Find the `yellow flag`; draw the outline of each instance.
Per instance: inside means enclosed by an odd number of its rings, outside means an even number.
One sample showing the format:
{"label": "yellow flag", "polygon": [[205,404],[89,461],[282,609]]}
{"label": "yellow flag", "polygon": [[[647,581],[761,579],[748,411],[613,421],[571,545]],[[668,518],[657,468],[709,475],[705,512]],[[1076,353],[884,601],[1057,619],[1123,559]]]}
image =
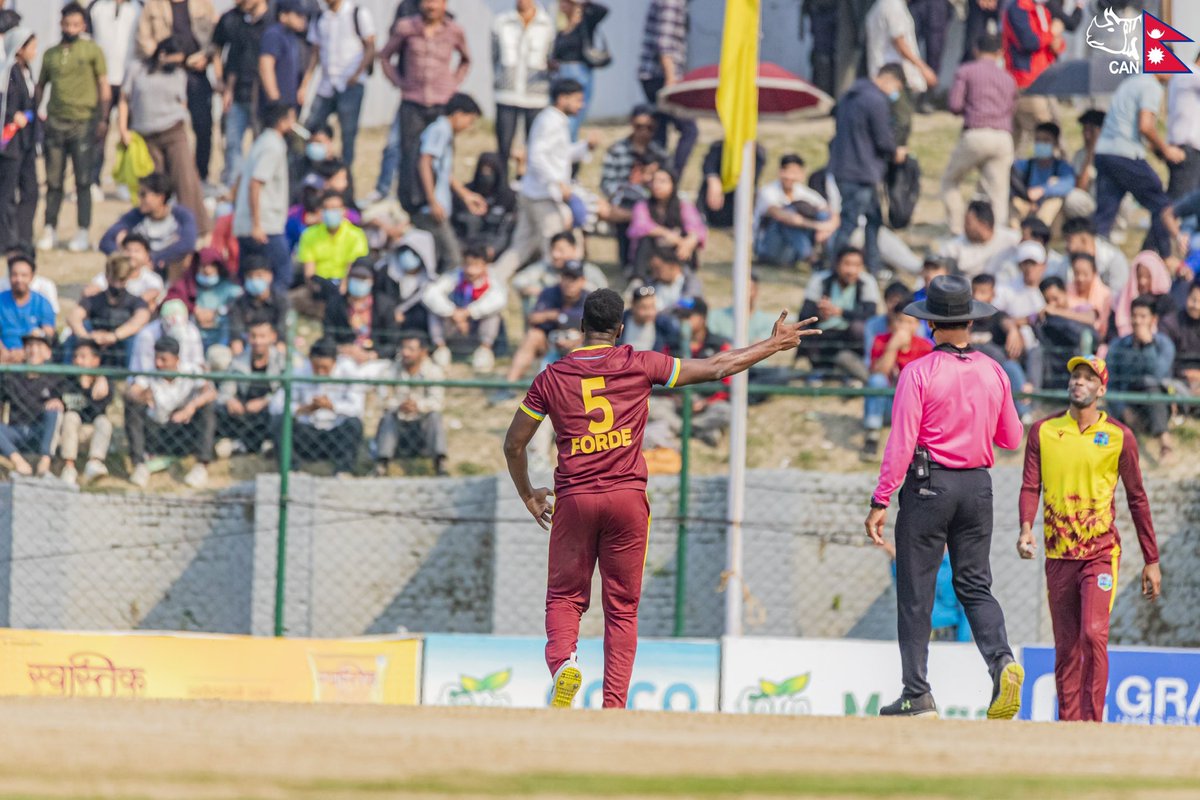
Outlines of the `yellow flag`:
{"label": "yellow flag", "polygon": [[736,187],[741,171],[743,150],[746,143],[757,139],[758,95],[756,84],[758,68],[760,6],[758,0],[726,0],[726,6],[716,101],[716,108],[724,130],[724,143],[721,168],[721,179],[725,191],[731,191]]}

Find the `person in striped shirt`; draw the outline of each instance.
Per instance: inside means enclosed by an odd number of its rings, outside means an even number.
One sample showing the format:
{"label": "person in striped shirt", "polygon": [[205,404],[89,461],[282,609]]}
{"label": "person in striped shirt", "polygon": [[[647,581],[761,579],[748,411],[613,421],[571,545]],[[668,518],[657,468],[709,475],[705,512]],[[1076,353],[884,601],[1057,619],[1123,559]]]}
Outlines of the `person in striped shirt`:
{"label": "person in striped shirt", "polygon": [[1027,440],[1019,509],[1021,528],[1017,549],[1023,559],[1033,559],[1037,551],[1033,529],[1040,494],[1044,496],[1045,572],[1056,649],[1055,672],[1060,721],[1103,721],[1108,675],[1107,648],[1110,616],[1116,596],[1121,545],[1115,522],[1115,492],[1118,479],[1122,480],[1145,564],[1141,578],[1143,596],[1153,601],[1161,593],[1161,573],[1149,502],[1142,482],[1137,442],[1131,430],[1098,409],[1098,401],[1106,395],[1109,368],[1097,357],[1074,357],[1068,363],[1070,408],[1065,413],[1034,423]]}

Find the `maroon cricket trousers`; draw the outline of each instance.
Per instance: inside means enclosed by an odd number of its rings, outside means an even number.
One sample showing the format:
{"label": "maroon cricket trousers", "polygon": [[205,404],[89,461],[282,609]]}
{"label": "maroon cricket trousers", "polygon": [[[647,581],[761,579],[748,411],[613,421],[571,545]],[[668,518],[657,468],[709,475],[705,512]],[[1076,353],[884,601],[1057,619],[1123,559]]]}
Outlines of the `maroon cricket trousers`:
{"label": "maroon cricket trousers", "polygon": [[624,709],[637,647],[637,618],[649,530],[650,512],[647,496],[643,490],[623,489],[604,493],[567,495],[555,503],[550,539],[546,613],[546,662],[552,675],[577,649],[580,619],[590,606],[593,573],[598,563],[601,577],[604,620],[604,652],[603,707]]}
{"label": "maroon cricket trousers", "polygon": [[1055,674],[1060,721],[1102,721],[1108,680],[1108,646],[1110,616],[1116,593],[1120,548],[1115,548],[1109,556],[1087,560],[1047,559],[1045,563],[1048,595],[1055,642]]}

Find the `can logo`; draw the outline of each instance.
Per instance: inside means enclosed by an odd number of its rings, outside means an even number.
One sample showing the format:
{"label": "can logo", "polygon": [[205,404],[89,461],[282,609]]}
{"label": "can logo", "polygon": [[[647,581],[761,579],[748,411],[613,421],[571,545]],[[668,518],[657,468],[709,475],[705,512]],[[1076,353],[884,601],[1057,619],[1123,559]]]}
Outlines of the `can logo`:
{"label": "can logo", "polygon": [[1113,579],[1112,574],[1100,574],[1097,578],[1097,585],[1102,591],[1109,592],[1113,587]]}
{"label": "can logo", "polygon": [[1095,445],[1101,446],[1105,446],[1109,444],[1110,438],[1108,432],[1097,432],[1095,435],[1093,440]]}

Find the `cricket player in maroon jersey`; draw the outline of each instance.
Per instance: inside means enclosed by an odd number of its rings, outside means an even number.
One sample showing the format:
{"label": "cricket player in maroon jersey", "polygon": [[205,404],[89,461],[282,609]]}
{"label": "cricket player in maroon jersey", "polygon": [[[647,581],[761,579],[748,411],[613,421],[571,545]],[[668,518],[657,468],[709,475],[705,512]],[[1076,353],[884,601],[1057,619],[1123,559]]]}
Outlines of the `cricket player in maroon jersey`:
{"label": "cricket player in maroon jersey", "polygon": [[[593,572],[599,563],[605,623],[603,697],[604,708],[624,708],[637,646],[637,617],[649,530],[650,509],[646,493],[647,469],[641,449],[652,385],[672,387],[712,382],[745,370],[776,353],[796,348],[802,337],[819,334],[814,318],[791,324],[782,312],[769,339],[742,349],[721,352],[706,359],[679,359],[655,352],[636,352],[629,345],[619,346],[625,302],[611,289],[593,292],[585,302],[582,326],[584,344],[538,374],[512,421],[504,443],[505,458],[517,492],[536,521],[550,532],[546,618],[548,667],[554,679],[553,707],[570,707],[583,679],[575,657],[581,616],[589,607]],[[528,476],[526,449],[541,421],[550,417],[559,447],[554,489],[533,487]]]}
{"label": "cricket player in maroon jersey", "polygon": [[1040,494],[1044,494],[1045,571],[1055,644],[1055,674],[1060,721],[1103,721],[1108,676],[1107,648],[1110,616],[1117,592],[1120,539],[1115,523],[1115,493],[1118,477],[1125,486],[1128,504],[1145,562],[1141,578],[1143,595],[1153,601],[1161,592],[1161,572],[1148,499],[1143,486],[1137,442],[1131,430],[1098,409],[1098,402],[1106,393],[1108,370],[1104,361],[1096,357],[1073,357],[1068,363],[1070,408],[1064,413],[1039,421],[1032,427],[1028,436],[1019,508],[1021,531],[1017,549],[1022,558],[1032,559],[1037,551],[1033,529]]}

